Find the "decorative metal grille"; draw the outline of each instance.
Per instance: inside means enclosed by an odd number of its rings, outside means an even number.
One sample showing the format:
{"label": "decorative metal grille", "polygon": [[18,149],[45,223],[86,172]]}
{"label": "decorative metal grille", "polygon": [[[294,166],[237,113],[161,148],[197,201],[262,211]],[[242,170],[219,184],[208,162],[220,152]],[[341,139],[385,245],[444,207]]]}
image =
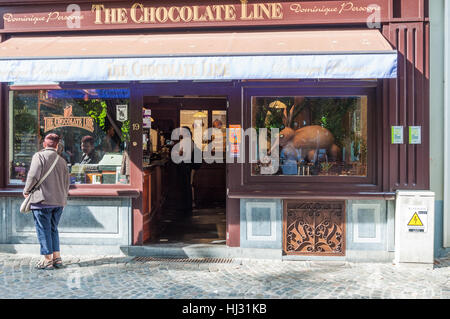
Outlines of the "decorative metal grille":
{"label": "decorative metal grille", "polygon": [[285,201],[284,208],[283,233],[283,243],[284,253],[288,255],[328,255],[341,256],[345,255],[345,201],[322,201],[318,202],[306,201]]}

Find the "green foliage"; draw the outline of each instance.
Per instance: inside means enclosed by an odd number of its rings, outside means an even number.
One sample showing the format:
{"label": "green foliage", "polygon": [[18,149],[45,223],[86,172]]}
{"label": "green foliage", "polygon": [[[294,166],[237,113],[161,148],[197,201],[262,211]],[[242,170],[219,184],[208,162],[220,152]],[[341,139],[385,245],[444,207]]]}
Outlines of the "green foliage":
{"label": "green foliage", "polygon": [[320,163],[322,171],[327,172],[335,165],[332,163],[327,162],[323,162],[321,163]]}
{"label": "green foliage", "polygon": [[29,113],[24,112],[18,114],[14,116],[14,132],[17,133],[36,133],[37,129],[36,116],[33,115]]}
{"label": "green foliage", "polygon": [[266,128],[270,130],[272,128],[281,128],[283,124],[283,118],[282,109],[269,108],[269,105],[272,101],[267,102],[267,99],[258,99],[258,105],[256,106],[257,110],[256,117],[256,129],[258,132],[260,128]]}
{"label": "green foliage", "polygon": [[130,141],[130,121],[128,120],[124,122],[121,128],[122,135],[121,138],[122,142],[126,142]]}
{"label": "green foliage", "polygon": [[84,109],[84,110],[87,115],[94,119],[98,126],[103,130],[105,129],[107,114],[107,106],[106,102],[98,99],[92,99],[87,101],[83,101],[81,100],[76,102]]}
{"label": "green foliage", "polygon": [[[93,118],[102,131],[106,131],[107,119],[107,105],[106,101],[97,99],[93,99],[86,101],[76,101],[84,110],[87,115]],[[120,127],[121,131],[121,140],[124,142],[130,140],[130,120],[126,120]],[[127,100],[124,104],[128,104]]]}
{"label": "green foliage", "polygon": [[366,163],[367,155],[367,146],[366,141],[362,138],[358,136],[354,136],[353,141],[353,153],[360,159],[361,163],[365,164]]}
{"label": "green foliage", "polygon": [[14,110],[13,108],[14,124],[14,129],[15,133],[36,133],[37,129],[36,119],[37,105],[37,96],[33,95],[15,95],[13,100]]}
{"label": "green foliage", "polygon": [[267,111],[265,119],[263,128],[264,127],[268,129],[275,128],[282,128],[283,126],[283,116],[282,109],[279,109],[269,108],[268,113]]}
{"label": "green foliage", "polygon": [[256,106],[257,109],[255,123],[255,128],[258,135],[261,128],[268,128],[267,135],[269,139],[271,136],[271,128],[278,128],[281,130],[283,127],[283,118],[282,109],[277,109],[269,107],[270,102],[266,104],[266,99],[260,99],[260,104]]}
{"label": "green foliage", "polygon": [[310,108],[312,115],[312,125],[319,125],[329,130],[335,138],[335,144],[343,148],[344,142],[347,138],[353,138],[354,133],[350,131],[348,125],[344,125],[346,119],[350,122],[349,114],[353,114],[357,106],[357,99],[353,98],[306,98],[305,102],[308,108]]}
{"label": "green foliage", "polygon": [[[292,97],[280,97],[278,98],[262,98],[258,99],[257,111],[256,116],[256,129],[262,128],[266,128],[270,130],[272,128],[277,128],[282,129],[285,127],[284,122],[285,117],[284,113],[285,109],[281,108],[271,108],[270,104],[275,101],[279,101],[286,105],[286,113],[289,114],[294,107],[292,119],[296,118],[303,110],[305,107],[304,102],[300,105],[295,105],[295,99]],[[288,125],[292,125],[292,123],[287,123]]]}

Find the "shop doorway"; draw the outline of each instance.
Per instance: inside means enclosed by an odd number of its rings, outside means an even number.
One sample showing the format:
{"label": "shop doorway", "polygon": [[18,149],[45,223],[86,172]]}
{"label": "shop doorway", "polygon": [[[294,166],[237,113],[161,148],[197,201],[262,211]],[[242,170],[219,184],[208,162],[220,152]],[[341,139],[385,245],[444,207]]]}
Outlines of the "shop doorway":
{"label": "shop doorway", "polygon": [[[226,179],[225,148],[227,120],[227,99],[223,97],[191,96],[144,96],[143,124],[144,140],[144,163],[164,162],[160,167],[160,183],[153,183],[152,188],[161,187],[149,191],[154,194],[161,193],[160,207],[157,211],[151,212],[151,220],[152,234],[150,243],[225,244],[226,240]],[[189,128],[195,147],[202,152],[202,163],[176,163],[172,157],[172,151],[180,141],[172,134],[175,128]],[[214,155],[214,162],[205,158],[209,154]],[[222,161],[217,160],[222,153]],[[208,133],[209,128],[215,129]]]}

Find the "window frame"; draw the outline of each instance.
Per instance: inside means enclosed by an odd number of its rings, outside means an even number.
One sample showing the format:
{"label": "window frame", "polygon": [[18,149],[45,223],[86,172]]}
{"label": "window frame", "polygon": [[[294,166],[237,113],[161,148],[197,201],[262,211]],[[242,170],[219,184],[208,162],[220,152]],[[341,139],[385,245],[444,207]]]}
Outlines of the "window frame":
{"label": "window frame", "polygon": [[[10,100],[9,96],[12,91],[56,90],[58,89],[67,90],[96,89],[128,89],[130,93],[129,104],[129,113],[128,115],[130,122],[134,122],[132,108],[133,108],[134,92],[133,87],[128,83],[110,83],[106,84],[100,83],[88,83],[84,84],[74,83],[62,83],[57,86],[41,86],[43,85],[14,87],[8,86],[4,89],[6,110],[5,119],[9,124],[10,118]],[[70,195],[75,196],[116,196],[135,197],[137,189],[134,185],[133,174],[130,175],[128,184],[70,184]],[[5,154],[6,164],[2,171],[4,175],[5,187],[12,189],[22,190],[25,185],[21,184],[11,184],[10,179],[9,167],[10,155],[10,140],[11,128],[7,126],[5,139]],[[130,162],[132,156],[129,148]]]}
{"label": "window frame", "polygon": [[248,129],[252,124],[252,98],[260,96],[293,96],[336,97],[367,96],[367,148],[367,176],[292,176],[286,175],[256,176],[252,174],[250,159],[250,137],[245,137],[245,161],[241,169],[242,179],[241,188],[262,191],[267,185],[276,184],[278,192],[287,193],[309,191],[327,192],[333,190],[338,191],[347,190],[368,191],[366,192],[379,191],[378,175],[381,170],[380,155],[382,144],[380,140],[381,133],[378,127],[381,116],[381,106],[378,101],[377,82],[372,82],[363,82],[359,85],[335,85],[331,86],[326,84],[287,86],[251,86],[243,87],[242,95],[243,99],[243,130]]}

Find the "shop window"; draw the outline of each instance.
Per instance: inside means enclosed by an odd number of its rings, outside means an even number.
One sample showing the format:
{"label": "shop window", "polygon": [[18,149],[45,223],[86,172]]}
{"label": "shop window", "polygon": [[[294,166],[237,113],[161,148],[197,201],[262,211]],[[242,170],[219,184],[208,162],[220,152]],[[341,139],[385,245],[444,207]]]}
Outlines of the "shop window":
{"label": "shop window", "polygon": [[86,89],[62,90],[54,90],[10,91],[10,117],[9,150],[10,184],[24,185],[33,154],[42,149],[42,140],[49,133],[56,133],[61,136],[60,152],[62,157],[67,161],[72,184],[129,184],[129,176],[126,163],[128,159],[125,152],[129,141],[130,122],[128,117],[129,101],[129,89]]}
{"label": "shop window", "polygon": [[[345,176],[367,177],[367,145],[368,141],[367,134],[367,96],[339,97],[290,96],[279,97],[255,97],[251,98],[252,106],[252,125],[259,137],[253,143],[258,151],[253,155],[252,170],[252,176],[267,175],[267,171],[272,175],[313,177],[312,176]],[[274,170],[263,170],[264,166],[271,165],[278,158],[278,165],[273,165]],[[266,127],[268,135],[261,134]],[[268,150],[261,154],[262,149]],[[274,139],[271,134],[277,135]]]}

